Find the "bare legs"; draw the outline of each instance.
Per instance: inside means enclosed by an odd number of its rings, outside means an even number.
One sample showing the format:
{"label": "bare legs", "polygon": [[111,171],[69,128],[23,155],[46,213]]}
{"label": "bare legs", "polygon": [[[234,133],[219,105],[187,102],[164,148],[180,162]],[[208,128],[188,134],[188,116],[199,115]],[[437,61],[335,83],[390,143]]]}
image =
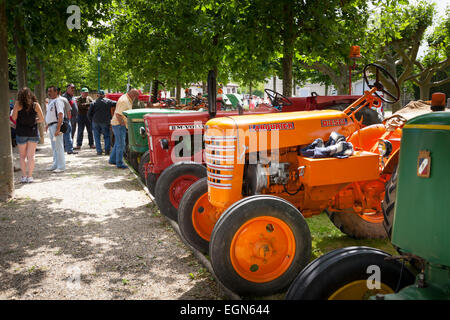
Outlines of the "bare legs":
{"label": "bare legs", "polygon": [[22,177],[32,177],[33,169],[34,171],[35,161],[35,153],[37,145],[37,143],[28,141],[26,144],[19,144],[18,146],[20,157],[20,164],[22,175]]}

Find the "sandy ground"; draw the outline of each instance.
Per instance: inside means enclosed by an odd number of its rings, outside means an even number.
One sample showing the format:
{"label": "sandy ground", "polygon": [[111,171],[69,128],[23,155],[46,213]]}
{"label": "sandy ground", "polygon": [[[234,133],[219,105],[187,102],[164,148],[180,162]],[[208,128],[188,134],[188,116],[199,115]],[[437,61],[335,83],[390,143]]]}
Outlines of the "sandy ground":
{"label": "sandy ground", "polygon": [[213,278],[183,243],[157,208],[149,199],[129,169],[122,170],[108,164],[106,156],[97,156],[96,151],[88,148],[86,142],[78,155],[66,155],[66,172],[57,174],[46,171],[52,161],[51,147],[47,137],[46,144],[37,146],[40,150],[36,153],[35,183],[19,184],[20,172],[15,173],[16,190],[15,199],[0,206],[0,299],[222,299],[222,294]]}

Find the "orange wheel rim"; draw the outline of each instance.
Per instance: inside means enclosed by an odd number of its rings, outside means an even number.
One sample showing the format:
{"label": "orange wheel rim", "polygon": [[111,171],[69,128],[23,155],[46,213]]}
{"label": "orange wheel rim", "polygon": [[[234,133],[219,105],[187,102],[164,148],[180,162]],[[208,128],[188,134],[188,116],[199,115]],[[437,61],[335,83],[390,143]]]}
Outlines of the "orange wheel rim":
{"label": "orange wheel rim", "polygon": [[249,281],[258,283],[269,282],[279,277],[284,274],[291,264],[294,258],[296,249],[295,242],[295,238],[291,229],[286,223],[277,218],[269,216],[261,216],[250,220],[240,227],[233,237],[230,249],[231,262],[235,271],[243,278]]}
{"label": "orange wheel rim", "polygon": [[192,220],[193,226],[198,235],[206,241],[210,241],[211,234],[216,222],[215,213],[214,207],[210,203],[208,197],[208,193],[206,192],[197,200],[193,207],[192,214]]}

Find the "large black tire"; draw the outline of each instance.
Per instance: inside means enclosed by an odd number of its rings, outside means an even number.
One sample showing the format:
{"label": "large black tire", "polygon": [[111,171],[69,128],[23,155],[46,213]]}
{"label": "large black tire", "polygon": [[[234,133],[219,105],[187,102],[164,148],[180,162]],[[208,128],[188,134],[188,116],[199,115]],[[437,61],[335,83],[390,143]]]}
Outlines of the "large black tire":
{"label": "large black tire", "polygon": [[208,189],[207,178],[202,178],[190,186],[184,195],[179,205],[178,212],[178,223],[182,237],[189,245],[203,253],[207,254],[209,249],[209,239],[207,239],[207,230],[200,230],[201,236],[194,225],[194,219],[196,219],[196,215],[206,218],[206,222],[210,222],[210,225],[204,226],[210,228],[212,232],[215,223],[206,216],[208,214],[206,206],[199,206],[198,208],[194,208],[197,202],[203,197],[207,196]]}
{"label": "large black tire", "polygon": [[383,239],[387,237],[387,235],[382,222],[378,223],[373,223],[365,220],[360,216],[353,211],[343,212],[331,212],[327,211],[328,216],[331,221],[339,230],[352,238],[357,239]]}
{"label": "large black tire", "polygon": [[139,171],[138,170],[139,165],[138,164],[140,153],[135,152],[131,151],[128,151],[128,159],[127,159],[132,167],[135,171]]}
{"label": "large black tire", "polygon": [[174,221],[178,222],[178,207],[182,197],[187,189],[195,182],[200,179],[206,177],[206,167],[200,164],[193,162],[180,162],[172,165],[165,169],[160,176],[157,181],[155,189],[155,199],[161,213]]}
{"label": "large black tire", "polygon": [[[374,110],[366,107],[364,107],[354,115],[358,121],[360,121],[362,116],[363,118],[363,125],[367,126],[369,125],[382,123],[383,118],[381,114]],[[338,104],[325,108],[327,109],[343,111],[344,110],[349,106],[345,104]]]}
{"label": "large black tire", "polygon": [[[243,295],[263,296],[273,294],[287,288],[298,273],[308,263],[311,253],[311,236],[307,223],[297,208],[285,200],[274,196],[256,195],[238,201],[225,211],[218,220],[213,230],[209,248],[211,262],[214,272],[223,285],[238,294]],[[244,256],[237,257],[236,252],[244,250],[238,242],[242,240],[246,241],[246,231],[250,237],[257,237],[256,242],[248,242],[249,246],[245,249]],[[247,270],[244,261],[240,258],[255,262]],[[267,240],[271,238],[269,246],[255,247]],[[291,243],[287,244],[277,240],[284,238],[288,239]],[[238,271],[234,266],[232,260],[239,266]],[[267,270],[265,266],[270,266],[271,270]],[[290,248],[287,252],[284,248]]]}
{"label": "large black tire", "polygon": [[[291,285],[286,296],[286,300],[315,300],[342,299],[361,300],[366,299],[379,293],[388,293],[397,292],[401,289],[414,283],[415,277],[413,273],[403,264],[396,260],[386,259],[390,257],[389,254],[377,249],[366,247],[348,247],[334,250],[316,259],[303,269]],[[366,283],[374,284],[371,276],[376,274],[372,268],[378,267],[379,273],[380,291],[377,288],[369,289]],[[359,292],[345,292],[345,288],[352,289],[348,285],[353,283],[354,286],[359,286]],[[392,290],[381,291],[384,285],[388,286]]]}
{"label": "large black tire", "polygon": [[396,197],[396,189],[397,185],[398,171],[396,167],[392,174],[390,179],[386,185],[385,190],[385,196],[382,202],[382,206],[383,214],[384,218],[383,225],[388,236],[390,240],[391,239],[393,223],[394,216],[394,212]]}
{"label": "large black tire", "polygon": [[146,180],[145,175],[145,164],[149,162],[150,160],[150,156],[149,151],[146,151],[145,153],[140,156],[138,167],[138,172],[140,177],[142,181],[144,181]]}
{"label": "large black tire", "polygon": [[148,173],[146,179],[145,177],[145,182],[147,187],[149,191],[152,196],[155,196],[155,191],[156,185],[158,178],[158,174]]}

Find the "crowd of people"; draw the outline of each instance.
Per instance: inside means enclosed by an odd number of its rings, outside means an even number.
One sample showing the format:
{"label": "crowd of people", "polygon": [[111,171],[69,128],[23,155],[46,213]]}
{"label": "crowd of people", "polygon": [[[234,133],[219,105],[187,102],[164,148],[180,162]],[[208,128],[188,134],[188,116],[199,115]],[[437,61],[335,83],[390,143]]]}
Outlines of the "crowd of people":
{"label": "crowd of people", "polygon": [[[127,122],[123,112],[132,108],[133,102],[139,97],[139,92],[135,89],[131,89],[125,94],[121,96],[117,102],[106,98],[103,90],[99,90],[95,100],[90,96],[88,88],[82,88],[80,96],[75,97],[75,84],[69,84],[62,96],[60,88],[53,86],[48,87],[47,94],[45,112],[32,91],[26,87],[18,91],[17,98],[11,110],[10,122],[14,133],[13,145],[18,147],[20,158],[21,183],[28,183],[33,182],[33,174],[35,162],[35,154],[37,146],[40,140],[39,123],[45,123],[45,129],[51,142],[51,146],[53,154],[53,163],[47,170],[56,173],[64,172],[66,168],[65,154],[76,155],[81,148],[83,143],[85,128],[88,136],[89,148],[96,149],[97,155],[109,155],[109,163],[122,169],[127,167],[123,161],[126,140]],[[112,148],[110,132],[111,128],[114,136],[114,143]],[[77,131],[76,146],[74,146],[75,131]],[[101,145],[101,136],[103,136],[104,146]]]}

